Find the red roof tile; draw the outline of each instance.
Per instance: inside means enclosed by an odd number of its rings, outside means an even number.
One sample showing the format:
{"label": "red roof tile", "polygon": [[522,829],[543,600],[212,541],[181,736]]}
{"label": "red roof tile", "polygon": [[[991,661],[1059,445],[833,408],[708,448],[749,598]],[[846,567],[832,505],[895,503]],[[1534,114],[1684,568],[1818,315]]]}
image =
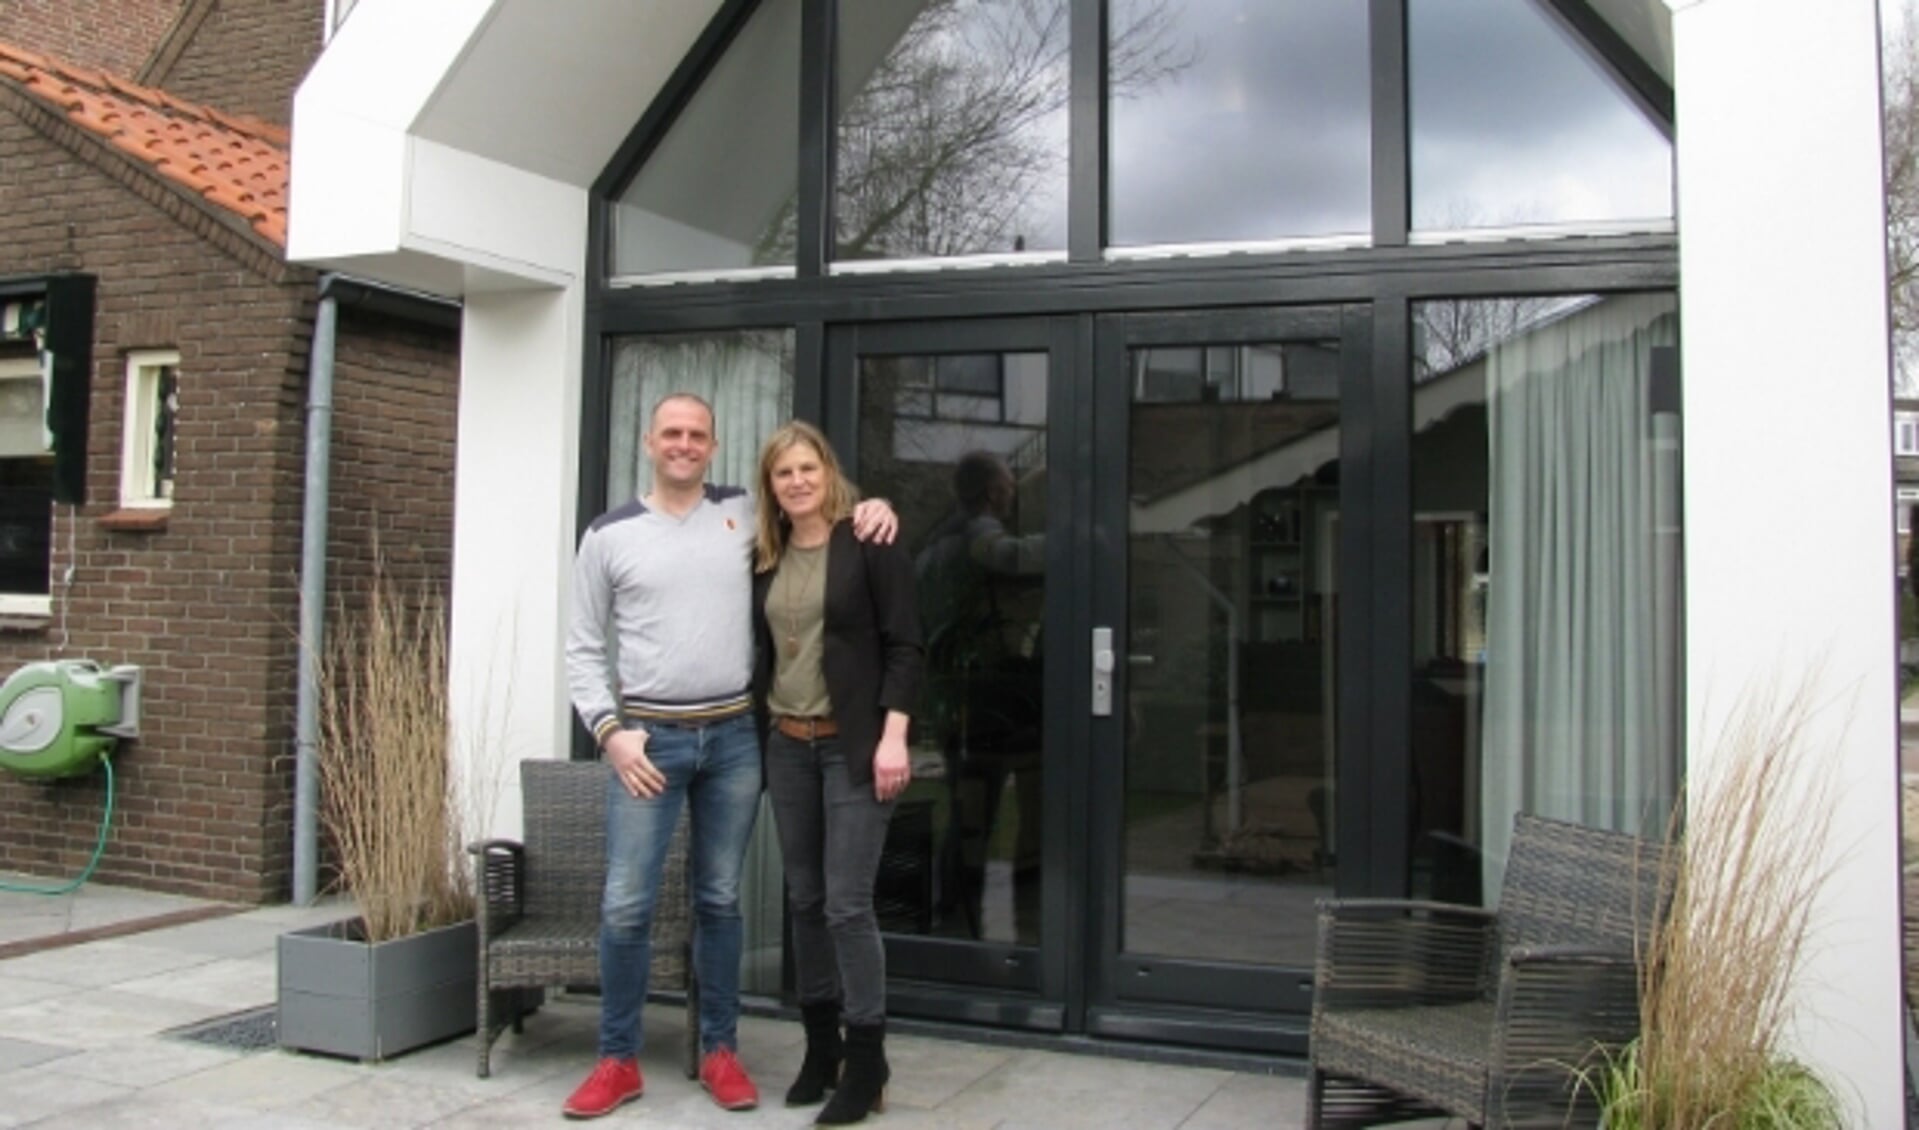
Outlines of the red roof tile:
{"label": "red roof tile", "polygon": [[99,72],[62,64],[0,40],[0,79],[9,80],[69,120],[154,168],[157,174],[206,197],[209,201],[240,216],[260,235],[285,248],[290,136],[285,128],[257,119],[228,114]]}

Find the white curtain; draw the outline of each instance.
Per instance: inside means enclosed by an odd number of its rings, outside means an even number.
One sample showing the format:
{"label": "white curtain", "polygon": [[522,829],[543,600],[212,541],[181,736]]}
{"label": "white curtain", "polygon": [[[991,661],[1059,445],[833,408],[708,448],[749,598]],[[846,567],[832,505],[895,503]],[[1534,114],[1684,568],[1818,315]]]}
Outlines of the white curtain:
{"label": "white curtain", "polygon": [[650,489],[651,473],[641,439],[657,403],[667,395],[689,391],[714,406],[718,450],[708,477],[712,483],[753,488],[760,443],[789,417],[792,392],[793,344],[790,330],[753,330],[707,334],[636,337],[621,340],[615,348],[609,425],[610,451],[607,500],[610,507]]}
{"label": "white curtain", "polygon": [[1490,473],[1486,689],[1480,789],[1485,899],[1494,903],[1509,852],[1513,813],[1521,811],[1612,829],[1660,833],[1673,800],[1677,771],[1673,658],[1676,635],[1677,455],[1672,415],[1653,416],[1651,351],[1676,342],[1676,305],[1670,294],[1604,298],[1517,335],[1488,352]]}

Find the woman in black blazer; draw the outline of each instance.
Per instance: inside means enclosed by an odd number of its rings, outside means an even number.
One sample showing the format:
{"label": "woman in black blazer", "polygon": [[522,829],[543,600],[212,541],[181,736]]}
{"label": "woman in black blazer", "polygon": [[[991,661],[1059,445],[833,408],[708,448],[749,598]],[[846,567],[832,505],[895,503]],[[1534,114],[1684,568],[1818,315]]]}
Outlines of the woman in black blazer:
{"label": "woman in black blazer", "polygon": [[753,619],[759,643],[755,699],[767,716],[766,777],[783,854],[807,1051],[798,1076],[787,1093],[788,1106],[817,1102],[838,1086],[815,1124],[840,1125],[859,1121],[878,1107],[890,1072],[884,1056],[884,953],[872,903],[876,874],[894,801],[911,780],[907,730],[921,675],[922,657],[912,561],[901,547],[857,541],[849,521],[856,495],[823,435],[807,423],[793,422],[775,432],[762,449]]}

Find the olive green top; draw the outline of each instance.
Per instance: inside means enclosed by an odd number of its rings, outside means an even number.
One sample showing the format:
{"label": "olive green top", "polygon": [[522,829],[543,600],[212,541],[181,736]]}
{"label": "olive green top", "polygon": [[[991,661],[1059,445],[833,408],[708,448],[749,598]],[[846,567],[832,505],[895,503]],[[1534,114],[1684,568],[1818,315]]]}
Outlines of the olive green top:
{"label": "olive green top", "polygon": [[775,648],[774,674],[768,697],[768,709],[773,715],[829,716],[832,708],[823,672],[824,603],[828,545],[804,548],[788,544],[766,594],[766,617]]}

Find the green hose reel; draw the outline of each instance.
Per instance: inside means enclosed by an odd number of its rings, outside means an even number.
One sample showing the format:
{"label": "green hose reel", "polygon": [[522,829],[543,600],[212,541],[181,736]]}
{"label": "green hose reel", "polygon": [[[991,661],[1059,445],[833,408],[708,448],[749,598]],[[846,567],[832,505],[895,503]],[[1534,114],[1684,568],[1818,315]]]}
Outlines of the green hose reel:
{"label": "green hose reel", "polygon": [[120,738],[137,738],[141,669],[130,665],[104,669],[91,660],[59,660],[26,664],[0,684],[0,769],[31,779],[51,779],[91,773]]}

